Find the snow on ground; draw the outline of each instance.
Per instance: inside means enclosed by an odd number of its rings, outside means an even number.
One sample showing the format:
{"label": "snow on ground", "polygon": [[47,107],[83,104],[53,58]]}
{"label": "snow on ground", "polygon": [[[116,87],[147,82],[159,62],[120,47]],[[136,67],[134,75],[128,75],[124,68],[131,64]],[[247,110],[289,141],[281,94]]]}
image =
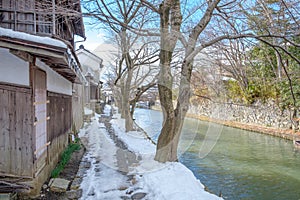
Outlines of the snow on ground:
{"label": "snow on ground", "polygon": [[[117,113],[111,121],[112,126],[120,139],[127,144],[129,150],[133,151],[143,159],[138,163],[130,167],[128,174],[121,173],[118,169],[116,156],[118,149],[115,144],[110,138],[103,124],[98,121],[101,116],[96,114],[90,125],[86,125],[79,133],[80,137],[87,137],[89,142],[88,148],[88,152],[84,159],[91,162],[91,167],[87,172],[81,184],[83,191],[83,195],[81,199],[108,199],[113,200],[130,198],[130,191],[146,193],[145,199],[152,200],[187,200],[206,200],[223,199],[205,191],[203,185],[195,177],[190,170],[180,163],[174,162],[164,163],[160,163],[154,160],[155,146],[148,140],[144,138],[142,133],[136,131],[125,133],[124,122]],[[111,107],[106,105],[104,109],[105,115],[109,115]],[[135,176],[134,182],[127,179],[129,175]]]}
{"label": "snow on ground", "polygon": [[116,156],[117,148],[114,143],[108,135],[103,124],[99,124],[99,117],[101,116],[96,114],[92,121],[90,125],[86,125],[79,133],[80,137],[88,137],[88,142],[87,153],[84,158],[84,160],[90,162],[91,166],[84,178],[81,184],[81,189],[83,189],[82,200],[94,199],[120,199],[120,196],[125,195],[125,191],[118,189],[123,188],[128,188],[127,177],[122,174],[117,170],[116,161]]}
{"label": "snow on ground", "polygon": [[92,115],[93,113],[94,112],[90,109],[86,107],[84,107],[84,114],[87,115]]}
{"label": "snow on ground", "polygon": [[144,172],[142,177],[138,178],[138,182],[145,191],[149,193],[149,199],[162,200],[187,200],[207,200],[222,199],[214,195],[205,191],[203,186],[200,181],[196,179],[192,172],[180,163],[174,163],[168,163],[163,167],[159,166],[155,172],[152,168],[150,172]]}
{"label": "snow on ground", "polygon": [[103,113],[108,116],[110,116],[111,110],[111,106],[107,105],[105,105],[104,108]]}
{"label": "snow on ground", "polygon": [[115,114],[112,119],[111,122],[112,126],[114,129],[116,134],[123,142],[127,144],[129,150],[130,150],[139,154],[144,154],[142,155],[148,154],[152,154],[155,152],[156,146],[146,139],[145,138],[144,134],[141,132],[136,131],[132,131],[128,132],[125,135],[125,128],[124,123],[125,125],[125,119],[121,119],[119,114]]}

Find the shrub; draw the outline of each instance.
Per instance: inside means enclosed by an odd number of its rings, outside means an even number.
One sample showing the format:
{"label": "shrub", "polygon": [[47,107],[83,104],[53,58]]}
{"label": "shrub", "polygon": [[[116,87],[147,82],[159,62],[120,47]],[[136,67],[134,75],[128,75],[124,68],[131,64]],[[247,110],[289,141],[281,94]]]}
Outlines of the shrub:
{"label": "shrub", "polygon": [[79,143],[79,139],[77,138],[76,137],[75,143],[70,143],[66,149],[64,151],[61,156],[61,160],[60,161],[56,167],[52,172],[51,174],[51,178],[55,178],[59,176],[60,172],[61,173],[65,166],[68,162],[70,160],[71,156],[74,151],[80,150],[81,147]]}

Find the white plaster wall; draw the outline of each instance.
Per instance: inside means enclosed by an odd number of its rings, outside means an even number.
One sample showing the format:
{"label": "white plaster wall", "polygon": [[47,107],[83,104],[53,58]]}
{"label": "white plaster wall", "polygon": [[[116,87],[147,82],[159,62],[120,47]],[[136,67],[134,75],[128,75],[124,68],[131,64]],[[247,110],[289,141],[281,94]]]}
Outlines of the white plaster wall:
{"label": "white plaster wall", "polygon": [[101,63],[99,60],[95,59],[95,57],[85,53],[84,51],[80,51],[80,49],[78,53],[77,51],[77,56],[82,67],[82,72],[85,77],[88,73],[92,73],[91,74],[93,78],[93,81],[97,84],[100,79],[100,75],[102,70],[100,67],[100,63]]}
{"label": "white plaster wall", "polygon": [[15,84],[27,86],[29,86],[29,63],[25,61],[10,53],[8,49],[2,48],[0,48],[0,82],[3,82]]}
{"label": "white plaster wall", "polygon": [[46,71],[47,75],[47,90],[52,92],[70,95],[72,95],[72,82],[71,82],[63,77],[48,66],[44,63],[37,59],[36,62],[36,66],[45,71]]}
{"label": "white plaster wall", "polygon": [[95,71],[100,70],[100,62],[97,60],[93,58],[95,57],[87,55],[85,52],[79,52],[78,51],[77,56],[82,66],[83,65],[84,65],[90,68]]}

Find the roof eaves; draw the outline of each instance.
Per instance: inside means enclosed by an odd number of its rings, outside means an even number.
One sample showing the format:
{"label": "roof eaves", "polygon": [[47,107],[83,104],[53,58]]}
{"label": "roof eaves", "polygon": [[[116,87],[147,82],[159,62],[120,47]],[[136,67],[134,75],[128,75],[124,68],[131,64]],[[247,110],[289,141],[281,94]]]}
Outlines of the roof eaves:
{"label": "roof eaves", "polygon": [[65,48],[60,46],[54,46],[37,42],[34,42],[30,40],[25,40],[18,38],[12,38],[5,36],[0,36],[0,47],[27,52],[39,58],[48,65],[55,71],[60,74],[64,77],[72,82],[80,83],[85,80],[81,72],[80,65],[75,53],[66,46]]}

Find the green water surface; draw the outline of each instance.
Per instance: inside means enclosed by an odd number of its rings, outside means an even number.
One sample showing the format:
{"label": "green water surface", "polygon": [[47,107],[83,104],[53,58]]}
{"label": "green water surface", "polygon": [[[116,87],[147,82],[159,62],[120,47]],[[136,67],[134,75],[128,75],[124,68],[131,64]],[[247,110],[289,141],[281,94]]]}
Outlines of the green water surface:
{"label": "green water surface", "polygon": [[[265,200],[269,199],[276,200],[300,200],[300,151],[295,150],[291,141],[271,136],[224,126],[192,119],[186,119],[185,122],[180,143],[180,162],[186,165],[209,191],[217,195],[221,193],[224,199],[231,199],[235,200],[244,199],[258,199]],[[157,111],[138,109],[135,115],[136,121],[156,140],[161,128],[162,118],[161,113]]]}

